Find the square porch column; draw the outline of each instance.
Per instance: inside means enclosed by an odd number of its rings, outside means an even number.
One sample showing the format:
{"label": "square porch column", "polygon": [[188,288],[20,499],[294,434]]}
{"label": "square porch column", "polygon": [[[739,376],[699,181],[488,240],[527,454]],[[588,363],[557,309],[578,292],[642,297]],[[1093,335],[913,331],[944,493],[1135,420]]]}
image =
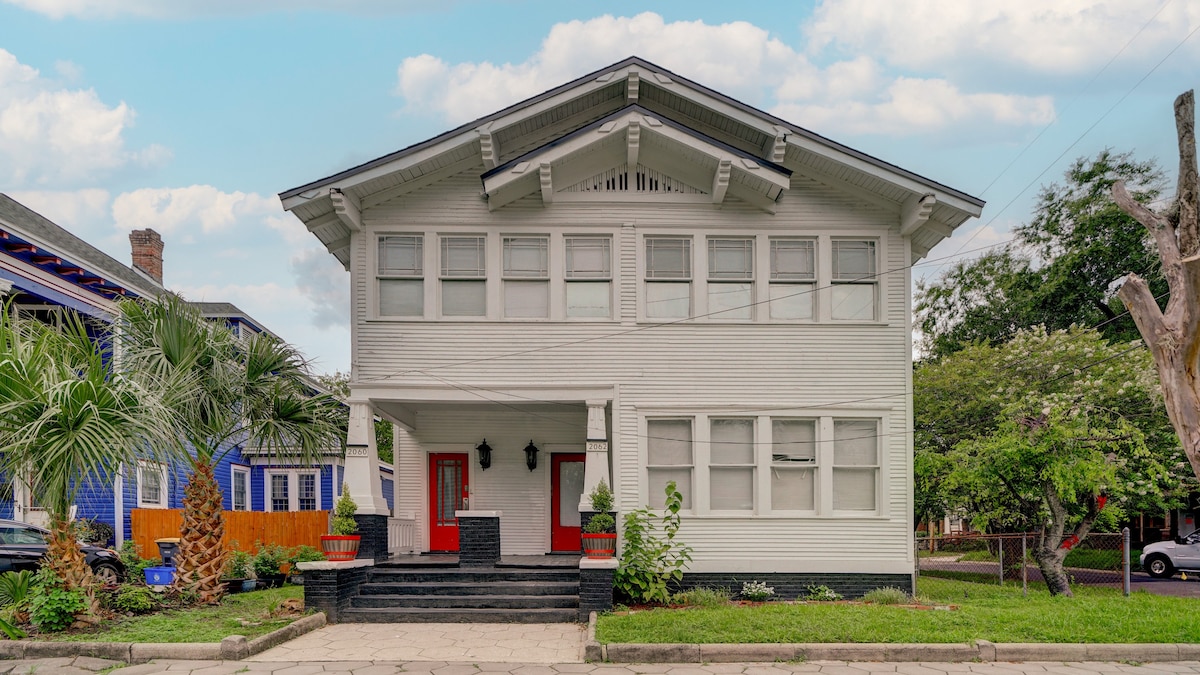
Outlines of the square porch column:
{"label": "square porch column", "polygon": [[585,471],[583,491],[580,498],[579,511],[590,513],[592,509],[589,495],[602,480],[612,489],[614,487],[611,480],[609,462],[609,444],[607,436],[606,414],[607,400],[587,400],[587,425]]}
{"label": "square porch column", "polygon": [[380,561],[388,559],[387,520],[391,513],[383,496],[380,478],[373,409],[368,402],[350,402],[347,445],[345,453],[345,482],[357,506],[355,517],[361,538],[358,557]]}

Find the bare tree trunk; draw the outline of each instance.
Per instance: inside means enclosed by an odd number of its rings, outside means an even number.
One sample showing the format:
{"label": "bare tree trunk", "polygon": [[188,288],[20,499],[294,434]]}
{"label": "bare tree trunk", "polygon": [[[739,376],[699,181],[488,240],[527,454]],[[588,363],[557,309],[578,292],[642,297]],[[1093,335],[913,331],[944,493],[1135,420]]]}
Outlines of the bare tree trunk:
{"label": "bare tree trunk", "polygon": [[1048,547],[1043,542],[1034,552],[1034,556],[1049,591],[1052,595],[1062,595],[1068,597],[1073,597],[1069,582],[1069,578],[1065,571],[1063,562],[1065,558],[1066,549]]}
{"label": "bare tree trunk", "polygon": [[1198,178],[1194,128],[1195,118],[1194,91],[1187,91],[1174,101],[1180,160],[1176,207],[1166,214],[1155,213],[1131,198],[1122,181],[1113,186],[1114,199],[1121,209],[1137,220],[1150,231],[1156,241],[1164,275],[1168,283],[1170,296],[1165,312],[1160,310],[1145,280],[1131,273],[1117,294],[1128,309],[1155,360],[1169,417],[1196,476],[1200,478],[1200,214],[1200,182]]}

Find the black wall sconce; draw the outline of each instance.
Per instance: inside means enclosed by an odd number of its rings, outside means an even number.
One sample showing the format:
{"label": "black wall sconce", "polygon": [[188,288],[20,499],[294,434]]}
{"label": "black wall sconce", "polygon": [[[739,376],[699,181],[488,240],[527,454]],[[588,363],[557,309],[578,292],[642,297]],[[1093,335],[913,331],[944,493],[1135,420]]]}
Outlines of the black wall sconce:
{"label": "black wall sconce", "polygon": [[482,470],[488,469],[491,465],[492,448],[486,443],[486,439],[484,439],[482,443],[475,447],[479,454],[479,463]]}
{"label": "black wall sconce", "polygon": [[532,439],[524,449],[526,457],[526,465],[531,472],[537,468],[537,458],[538,448],[534,445]]}

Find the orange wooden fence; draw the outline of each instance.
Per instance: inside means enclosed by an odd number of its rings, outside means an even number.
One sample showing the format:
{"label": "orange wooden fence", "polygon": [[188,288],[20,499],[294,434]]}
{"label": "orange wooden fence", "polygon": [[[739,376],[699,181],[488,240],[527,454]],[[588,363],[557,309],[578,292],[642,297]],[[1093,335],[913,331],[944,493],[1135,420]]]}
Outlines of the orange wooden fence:
{"label": "orange wooden fence", "polygon": [[[328,533],[329,511],[316,511],[288,512],[268,512],[224,511],[226,546],[255,554],[258,542],[278,544],[287,547],[303,545],[319,547],[319,536]],[[158,551],[155,540],[159,538],[179,537],[182,520],[182,509],[132,509],[132,539],[139,548],[140,556],[147,558],[158,558]]]}

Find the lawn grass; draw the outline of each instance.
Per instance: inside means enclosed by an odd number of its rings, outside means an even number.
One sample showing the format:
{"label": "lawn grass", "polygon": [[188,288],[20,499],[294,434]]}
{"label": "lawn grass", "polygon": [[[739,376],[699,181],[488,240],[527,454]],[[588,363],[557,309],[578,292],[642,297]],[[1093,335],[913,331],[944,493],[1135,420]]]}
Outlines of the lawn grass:
{"label": "lawn grass", "polygon": [[[296,615],[270,619],[269,613],[286,599],[303,597],[303,587],[291,585],[280,588],[229,595],[219,605],[161,612],[156,614],[131,617],[104,623],[97,630],[48,635],[43,638],[54,641],[182,643],[187,642],[209,643],[218,642],[225,637],[236,634],[252,639],[287,625],[296,620]],[[242,625],[241,619],[258,625]]]}
{"label": "lawn grass", "polygon": [[601,616],[596,630],[599,641],[609,643],[803,643],[807,642],[964,643],[980,638],[995,642],[1134,643],[1200,642],[1200,622],[1195,619],[1200,600],[1159,596],[1138,591],[1126,599],[1118,589],[1075,588],[1075,598],[1052,597],[1042,588],[1030,587],[1029,598],[1023,598],[1019,583],[1002,586],[921,577],[918,592],[924,602],[958,605],[957,611],[925,610],[891,606],[819,603],[807,604],[768,603],[760,606],[731,606],[716,608],[659,609]]}

